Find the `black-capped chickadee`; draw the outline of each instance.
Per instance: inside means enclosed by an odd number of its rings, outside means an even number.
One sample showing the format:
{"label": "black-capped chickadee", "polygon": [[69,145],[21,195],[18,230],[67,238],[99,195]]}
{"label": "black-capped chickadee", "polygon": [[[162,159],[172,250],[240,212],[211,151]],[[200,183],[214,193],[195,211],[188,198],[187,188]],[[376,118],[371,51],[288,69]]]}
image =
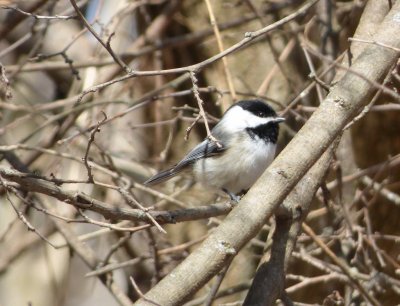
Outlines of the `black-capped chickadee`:
{"label": "black-capped chickadee", "polygon": [[246,192],[262,174],[274,158],[279,130],[279,123],[286,119],[277,116],[276,112],[267,104],[260,100],[244,100],[234,104],[228,109],[215,127],[211,130],[211,134],[217,141],[207,138],[195,147],[176,165],[155,175],[146,181],[145,185],[153,185],[167,180],[185,170],[191,170],[195,180],[203,184],[204,186],[224,190],[234,202],[239,199],[236,195]]}

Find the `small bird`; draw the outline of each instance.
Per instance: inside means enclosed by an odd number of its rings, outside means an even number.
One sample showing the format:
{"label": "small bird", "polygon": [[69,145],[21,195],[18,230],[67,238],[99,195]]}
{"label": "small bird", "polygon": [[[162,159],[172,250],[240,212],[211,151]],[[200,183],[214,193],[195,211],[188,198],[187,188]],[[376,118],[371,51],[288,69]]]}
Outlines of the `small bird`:
{"label": "small bird", "polygon": [[170,179],[184,170],[190,170],[195,180],[205,186],[215,189],[221,189],[230,196],[231,200],[238,202],[238,195],[244,193],[252,186],[274,159],[279,129],[279,123],[284,122],[284,118],[278,116],[271,106],[260,100],[243,100],[234,104],[226,111],[221,119],[211,131],[212,138],[208,137],[192,149],[182,160],[172,167],[160,172],[149,179],[143,184],[150,185],[157,184]]}

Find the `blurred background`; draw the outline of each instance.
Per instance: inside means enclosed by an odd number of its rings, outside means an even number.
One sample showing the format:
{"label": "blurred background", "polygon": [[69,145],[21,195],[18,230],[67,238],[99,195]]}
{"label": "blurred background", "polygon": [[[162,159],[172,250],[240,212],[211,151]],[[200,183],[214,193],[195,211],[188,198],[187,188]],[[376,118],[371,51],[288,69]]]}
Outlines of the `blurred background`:
{"label": "blurred background", "polygon": [[[195,74],[197,82],[182,70],[164,71],[200,63],[243,40],[247,32],[256,31],[296,12],[311,1],[293,0],[246,0],[224,1],[192,0],[75,0],[36,0],[22,1],[2,0],[0,11],[0,167],[31,173],[73,195],[83,193],[112,207],[162,211],[191,208],[214,203],[226,203],[226,197],[206,190],[183,175],[153,188],[140,184],[148,177],[178,161],[191,148],[206,136],[204,118],[212,127],[228,107],[238,100],[262,98],[288,119],[281,129],[279,148],[283,148],[309,118],[335,83],[367,44],[390,8],[392,1],[372,0],[321,0],[288,22],[251,41],[222,59],[203,65]],[[37,193],[1,178],[0,201],[0,305],[127,305],[146,292],[178,264],[223,220],[222,216],[171,224],[161,225],[166,234],[156,227],[136,228],[146,223],[107,218],[88,209],[82,210],[61,201],[53,194]],[[323,187],[319,190],[305,221],[334,253],[349,266],[366,289],[384,305],[400,304],[400,260],[399,256],[400,186],[400,100],[377,87],[377,93],[364,111],[344,133]],[[298,239],[286,276],[286,292],[297,305],[367,305],[363,297],[311,237],[303,233]],[[274,220],[270,220],[259,234],[235,258],[224,279],[213,305],[241,305],[261,257],[269,251]],[[395,65],[385,80],[384,87],[397,94],[400,87],[400,66]],[[186,305],[203,305],[213,280]],[[201,116],[193,89],[199,91],[207,117]]]}

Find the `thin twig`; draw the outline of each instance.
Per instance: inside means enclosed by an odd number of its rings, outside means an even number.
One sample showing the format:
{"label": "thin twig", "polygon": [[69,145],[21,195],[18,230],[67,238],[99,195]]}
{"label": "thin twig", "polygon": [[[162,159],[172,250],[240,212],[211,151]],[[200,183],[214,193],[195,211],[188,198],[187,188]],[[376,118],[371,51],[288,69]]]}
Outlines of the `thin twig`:
{"label": "thin twig", "polygon": [[21,211],[19,211],[12,201],[9,195],[9,189],[13,191],[13,192],[17,192],[14,188],[7,185],[7,183],[0,177],[0,181],[1,185],[5,188],[6,192],[6,197],[8,201],[14,210],[18,217],[26,226],[28,230],[33,232],[37,235],[44,241],[50,245],[51,247],[55,248],[55,246],[44,236],[30,223]]}
{"label": "thin twig", "polygon": [[202,118],[204,121],[205,129],[206,127],[207,136],[210,140],[214,141],[218,146],[218,147],[222,147],[222,146],[218,141],[212,134],[210,129],[205,111],[203,105],[204,103],[200,96],[197,83],[198,81],[196,77],[195,73],[193,70],[189,72],[192,83],[193,89],[193,93],[196,99],[199,109],[199,114]]}
{"label": "thin twig", "polygon": [[[79,104],[87,94],[96,92],[104,88],[119,82],[122,82],[131,78],[142,76],[148,76],[163,75],[185,73],[190,73],[201,70],[224,57],[236,52],[246,46],[259,37],[282,26],[287,23],[307,13],[319,0],[311,0],[306,4],[295,12],[281,19],[274,23],[254,32],[246,32],[245,36],[242,40],[221,52],[203,61],[193,65],[179,68],[167,69],[156,71],[131,71],[126,75],[111,80],[91,87],[82,92],[77,99],[76,103]],[[75,0],[69,0],[72,2]]]}
{"label": "thin twig", "polygon": [[360,38],[351,37],[347,39],[350,41],[351,41],[363,43],[373,44],[379,46],[393,50],[397,52],[400,52],[400,49],[383,43],[377,41],[371,40],[362,39]]}
{"label": "thin twig", "polygon": [[121,59],[113,50],[110,45],[110,40],[106,43],[104,42],[94,29],[89,23],[81,12],[75,1],[76,0],[70,0],[70,1],[76,12],[80,20],[83,22],[86,27],[93,35],[99,42],[108,52],[111,55],[114,60],[124,71],[128,73],[130,69]]}
{"label": "thin twig", "polygon": [[29,16],[34,18],[38,20],[66,20],[75,19],[78,17],[76,16],[65,16],[61,15],[47,16],[30,13],[16,7],[6,6],[8,5],[2,5],[0,8],[8,10],[13,10],[18,12],[26,16]]}
{"label": "thin twig", "polygon": [[95,129],[92,130],[89,138],[84,157],[82,159],[87,170],[88,177],[87,182],[90,183],[94,183],[94,178],[92,173],[92,169],[88,162],[88,157],[90,149],[91,144],[94,142],[96,133],[100,132],[100,126],[104,124],[107,120],[107,116],[104,111],[101,111],[104,117],[102,120],[97,123]]}
{"label": "thin twig", "polygon": [[[217,41],[219,52],[223,52],[224,48],[217,22],[211,5],[210,0],[205,0],[206,5],[210,19],[211,24]],[[223,57],[222,60],[223,65],[226,79],[231,96],[234,101],[237,99],[232,77],[228,64],[228,61],[226,57]],[[228,105],[224,105],[224,106],[225,111],[228,107]]]}
{"label": "thin twig", "polygon": [[373,305],[377,306],[381,305],[378,300],[367,291],[357,278],[354,277],[352,272],[348,266],[334,254],[331,250],[315,233],[307,224],[303,223],[302,228],[314,241],[335,263],[345,273],[349,280],[351,284],[353,284],[360,292],[366,299],[369,302]]}
{"label": "thin twig", "polygon": [[6,101],[11,99],[12,98],[12,94],[10,86],[10,82],[7,77],[5,68],[0,62],[0,98]]}
{"label": "thin twig", "polygon": [[133,277],[131,276],[130,275],[130,280],[133,287],[135,291],[139,296],[141,298],[148,303],[149,303],[156,306],[163,306],[159,304],[150,300],[144,296],[144,295],[136,283]]}
{"label": "thin twig", "polygon": [[151,209],[145,207],[140,204],[138,200],[134,197],[132,193],[130,193],[126,190],[125,189],[121,187],[117,189],[120,193],[126,200],[128,204],[138,207],[140,210],[144,212],[144,213],[152,224],[156,226],[156,227],[161,233],[165,234],[167,233],[149,212]]}
{"label": "thin twig", "polygon": [[215,282],[211,288],[209,293],[204,303],[204,306],[211,306],[217,294],[219,288],[227,272],[234,257],[232,257],[226,264],[224,268],[219,272],[216,278]]}

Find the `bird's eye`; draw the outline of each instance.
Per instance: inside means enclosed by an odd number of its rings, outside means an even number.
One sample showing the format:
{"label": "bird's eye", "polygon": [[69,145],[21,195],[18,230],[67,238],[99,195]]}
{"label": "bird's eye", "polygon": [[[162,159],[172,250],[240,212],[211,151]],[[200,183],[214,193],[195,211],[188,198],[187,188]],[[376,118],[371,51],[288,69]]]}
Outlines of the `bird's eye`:
{"label": "bird's eye", "polygon": [[264,116],[263,112],[258,112],[258,116],[260,117],[264,117]]}

